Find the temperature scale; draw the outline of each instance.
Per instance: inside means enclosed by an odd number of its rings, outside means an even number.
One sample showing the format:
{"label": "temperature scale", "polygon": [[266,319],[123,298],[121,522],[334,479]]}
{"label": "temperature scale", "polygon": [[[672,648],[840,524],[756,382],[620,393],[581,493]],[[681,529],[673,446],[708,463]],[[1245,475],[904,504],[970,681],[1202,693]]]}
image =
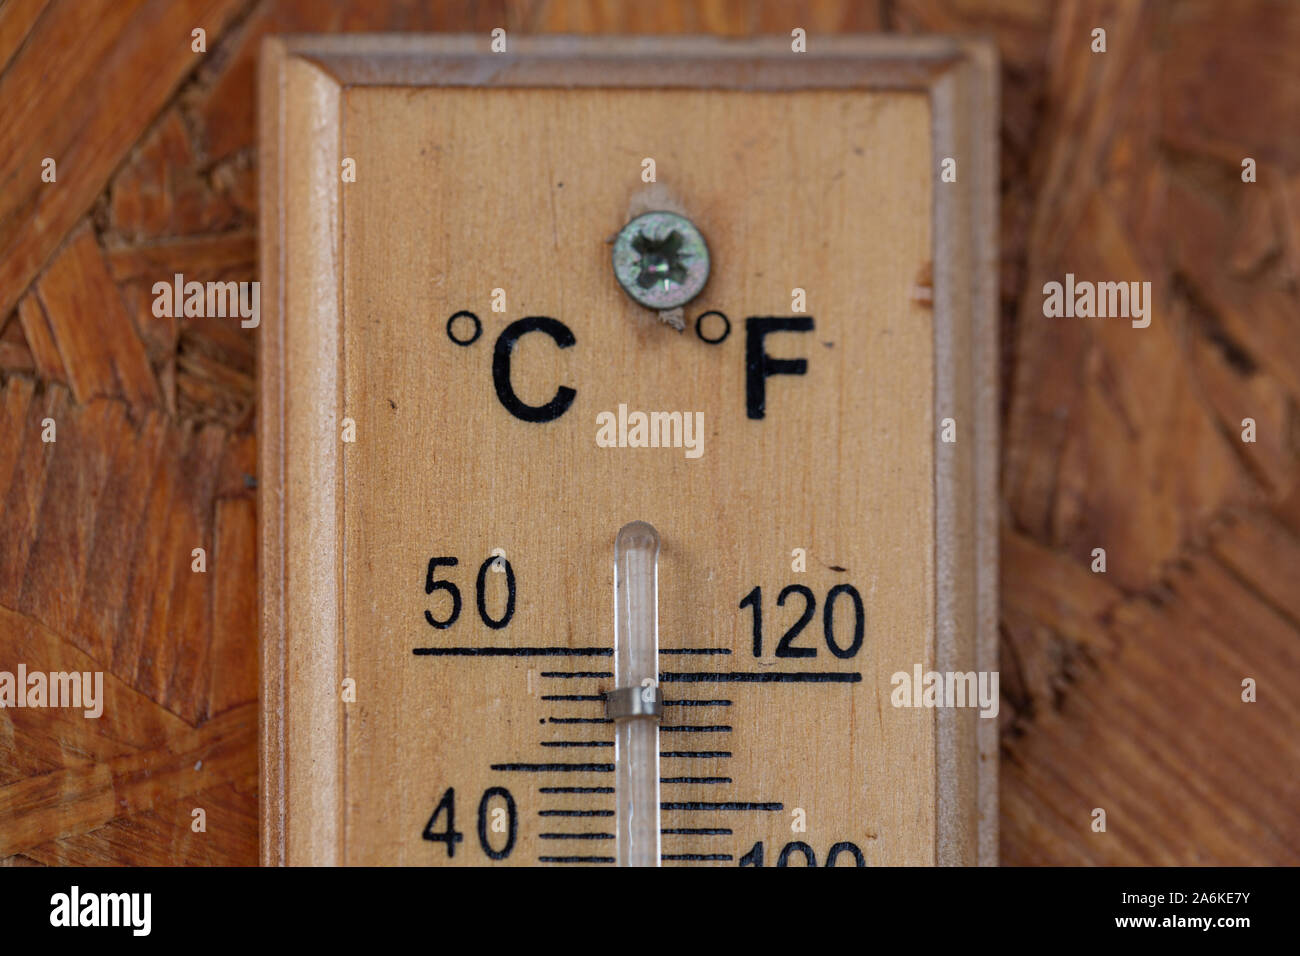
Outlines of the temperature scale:
{"label": "temperature scale", "polygon": [[261,419],[263,627],[263,858],[273,864],[846,866],[993,863],[996,853],[996,724],[972,707],[927,706],[909,687],[924,674],[995,672],[994,67],[987,47],[953,40],[809,37],[805,54],[777,40],[509,38],[503,53],[486,37],[270,39],[263,53]]}

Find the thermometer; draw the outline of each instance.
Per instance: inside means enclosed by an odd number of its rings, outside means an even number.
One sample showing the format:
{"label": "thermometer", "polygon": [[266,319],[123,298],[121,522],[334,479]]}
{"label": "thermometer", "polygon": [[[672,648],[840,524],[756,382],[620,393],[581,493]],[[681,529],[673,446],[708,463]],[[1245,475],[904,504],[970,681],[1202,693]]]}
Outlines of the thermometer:
{"label": "thermometer", "polygon": [[[269,40],[263,65],[262,573],[263,577],[263,852],[266,863],[464,866],[847,866],[992,863],[996,849],[993,245],[992,65],[983,47],[953,41],[822,39],[797,56],[781,41],[515,39],[498,55],[480,38],[313,38]],[[956,159],[956,183],[939,177],[944,157]]]}
{"label": "thermometer", "polygon": [[606,694],[606,713],[615,723],[615,782],[618,864],[626,866],[659,866],[661,853],[659,719],[662,714],[662,697],[659,691],[657,566],[660,543],[657,532],[648,523],[637,521],[624,525],[616,538],[614,560],[615,593],[614,660],[615,689]]}

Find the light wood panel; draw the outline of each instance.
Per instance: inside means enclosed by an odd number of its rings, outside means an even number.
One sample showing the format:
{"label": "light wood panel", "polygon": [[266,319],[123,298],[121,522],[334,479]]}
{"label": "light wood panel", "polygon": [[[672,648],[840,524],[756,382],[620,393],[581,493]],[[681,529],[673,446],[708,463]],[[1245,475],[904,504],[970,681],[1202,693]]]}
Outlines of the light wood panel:
{"label": "light wood panel", "polygon": [[[853,842],[870,864],[991,861],[994,746],[973,718],[936,722],[935,711],[890,707],[891,673],[992,667],[992,472],[992,448],[990,59],[979,49],[940,42],[842,42],[805,61],[779,43],[523,42],[503,70],[490,55],[464,57],[471,39],[272,42],[263,71],[264,267],[272,333],[263,349],[265,857],[269,862],[486,862],[473,827],[480,794],[508,787],[520,821],[509,864],[613,855],[611,840],[543,837],[556,831],[603,834],[612,795],[540,793],[541,787],[610,785],[612,774],[523,770],[522,765],[612,761],[607,725],[552,722],[598,718],[609,678],[545,675],[609,670],[613,534],[628,519],[651,520],[663,534],[660,615],[664,649],[716,652],[663,657],[666,697],[732,701],[668,712],[663,734],[665,776],[710,781],[664,784],[666,829],[725,828],[729,834],[665,836],[665,860],[734,863],[761,840],[769,866],[789,841],[808,842],[821,861],[834,843]],[[608,239],[637,210],[666,205],[690,215],[710,241],[714,275],[686,318],[717,309],[731,318],[731,335],[716,347],[663,325],[622,295],[610,273]],[[808,360],[807,375],[767,377],[767,416],[746,416],[746,318],[791,315],[792,288],[806,289],[813,331],[769,334],[767,354]],[[596,415],[628,408],[704,414],[704,451],[597,447]],[[514,418],[495,394],[493,348],[509,324],[529,315],[555,318],[574,336],[562,350],[542,332],[522,336],[511,352],[511,386],[527,404],[541,405],[564,383],[577,397],[554,422]],[[821,636],[822,604],[835,585],[852,585],[865,601],[865,644],[850,660],[832,657]],[[475,606],[477,570],[494,548],[503,548],[517,582],[516,613],[504,630],[488,628]],[[772,656],[801,599],[776,607],[775,596],[792,583],[809,587],[819,604],[800,645],[823,645],[816,659]],[[462,842],[455,857],[419,834],[447,788],[455,787]],[[426,563],[444,555],[460,562],[436,571],[461,589],[460,618],[444,631],[424,622],[451,612],[424,592]],[[415,648],[593,648],[588,656],[422,656]],[[961,152],[970,184],[946,192],[934,182],[936,146]],[[449,342],[444,323],[460,309],[476,312],[484,334],[467,348]],[[766,644],[755,660],[745,595],[762,586]],[[500,614],[504,574],[484,573],[489,617]],[[940,417],[958,419],[957,444],[937,442]],[[640,181],[642,157],[656,158],[659,183]],[[835,619],[843,644],[852,622],[845,599]],[[728,674],[726,682],[690,683],[689,671]],[[338,181],[342,158],[356,160],[357,182]],[[791,571],[793,548],[808,549],[808,571]],[[794,810],[807,813],[808,832],[790,835]],[[342,680],[356,681],[356,703],[339,700]],[[506,290],[506,312],[490,311],[494,288]],[[356,422],[356,443],[340,441],[344,418]],[[700,811],[709,802],[768,807]]]}

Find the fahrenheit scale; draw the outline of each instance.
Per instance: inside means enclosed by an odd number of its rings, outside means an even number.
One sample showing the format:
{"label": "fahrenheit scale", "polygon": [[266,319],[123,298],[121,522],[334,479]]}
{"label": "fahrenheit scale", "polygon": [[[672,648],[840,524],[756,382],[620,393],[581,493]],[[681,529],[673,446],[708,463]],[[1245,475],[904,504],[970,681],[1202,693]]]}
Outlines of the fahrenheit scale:
{"label": "fahrenheit scale", "polygon": [[[825,41],[804,58],[775,43],[514,40],[507,69],[470,38],[274,40],[265,63],[263,280],[273,312],[262,345],[264,858],[274,864],[855,866],[993,861],[996,731],[972,709],[932,708],[894,695],[897,674],[993,670],[991,226],[990,63],[982,49],[945,41]],[[961,185],[939,185],[933,170],[956,154]],[[357,176],[338,180],[346,156]]]}

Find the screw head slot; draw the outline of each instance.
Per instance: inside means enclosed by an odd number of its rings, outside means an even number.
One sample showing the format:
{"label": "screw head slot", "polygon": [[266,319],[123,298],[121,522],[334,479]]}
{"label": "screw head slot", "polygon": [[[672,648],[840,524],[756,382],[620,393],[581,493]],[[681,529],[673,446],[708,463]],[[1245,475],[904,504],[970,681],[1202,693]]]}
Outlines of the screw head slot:
{"label": "screw head slot", "polygon": [[661,311],[680,307],[695,297],[703,288],[709,276],[710,262],[707,244],[696,226],[683,216],[668,211],[656,211],[639,215],[624,226],[614,242],[612,257],[614,272],[620,284],[630,297],[645,307]]}

